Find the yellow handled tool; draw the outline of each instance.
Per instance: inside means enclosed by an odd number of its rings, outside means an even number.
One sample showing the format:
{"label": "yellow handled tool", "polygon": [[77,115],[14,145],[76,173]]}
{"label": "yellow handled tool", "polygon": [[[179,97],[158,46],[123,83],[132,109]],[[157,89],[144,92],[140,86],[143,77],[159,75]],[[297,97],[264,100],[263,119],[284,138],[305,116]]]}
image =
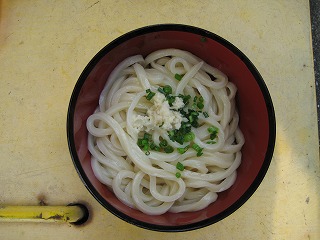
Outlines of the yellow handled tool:
{"label": "yellow handled tool", "polygon": [[88,210],[84,205],[80,204],[73,204],[66,206],[0,206],[0,222],[66,222],[78,225],[84,223],[88,218],[89,214]]}

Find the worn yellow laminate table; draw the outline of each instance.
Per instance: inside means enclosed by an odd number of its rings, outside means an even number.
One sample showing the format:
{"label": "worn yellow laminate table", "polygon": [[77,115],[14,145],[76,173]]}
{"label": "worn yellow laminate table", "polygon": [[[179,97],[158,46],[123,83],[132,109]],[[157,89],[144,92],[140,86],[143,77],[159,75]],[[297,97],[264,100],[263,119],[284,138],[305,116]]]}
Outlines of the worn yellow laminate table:
{"label": "worn yellow laminate table", "polygon": [[[42,223],[0,223],[0,239],[179,239],[320,239],[320,180],[315,88],[310,30],[309,0],[294,1],[280,0],[257,1],[253,0],[199,1],[132,1],[64,0],[58,1],[24,0],[0,0],[0,169],[0,205],[37,205],[40,201],[52,205],[63,205],[73,202],[83,202],[90,208],[91,216],[85,225],[76,227],[68,224]],[[129,224],[115,217],[96,202],[83,185],[74,168],[68,150],[65,130],[68,103],[75,83],[83,69],[96,52],[116,37],[136,28],[157,23],[179,23],[197,26],[218,34],[233,43],[249,57],[263,76],[273,98],[277,121],[277,140],[274,156],[269,170],[262,184],[251,198],[236,212],[222,221],[202,229],[186,233],[162,233],[145,230]]]}

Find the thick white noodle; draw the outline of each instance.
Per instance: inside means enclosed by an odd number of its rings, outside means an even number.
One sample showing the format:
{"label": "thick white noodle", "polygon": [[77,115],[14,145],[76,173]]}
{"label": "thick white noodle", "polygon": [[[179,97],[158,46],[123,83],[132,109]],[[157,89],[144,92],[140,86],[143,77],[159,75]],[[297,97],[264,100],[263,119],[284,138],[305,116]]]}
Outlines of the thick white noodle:
{"label": "thick white noodle", "polygon": [[[232,186],[236,180],[236,171],[241,163],[241,149],[245,141],[242,133],[238,126],[239,120],[235,102],[236,86],[228,80],[227,76],[219,70],[209,65],[191,53],[177,49],[164,49],[152,53],[145,58],[140,55],[129,57],[119,64],[111,73],[104,88],[101,93],[97,110],[87,119],[88,139],[88,149],[91,154],[91,165],[94,173],[98,180],[112,190],[119,200],[130,207],[151,215],[159,215],[168,212],[182,212],[197,211],[206,207],[218,199],[218,193],[226,190]],[[190,95],[192,100],[195,96],[202,96],[204,101],[203,111],[207,112],[209,117],[200,114],[198,120],[200,126],[196,128],[192,127],[192,131],[195,135],[193,142],[203,149],[203,155],[198,157],[196,151],[191,148],[182,154],[175,149],[187,147],[189,143],[181,144],[172,140],[168,135],[167,131],[158,126],[151,129],[152,139],[157,146],[161,139],[165,139],[175,150],[171,153],[160,152],[151,150],[149,156],[137,146],[137,139],[143,135],[143,130],[137,130],[134,126],[134,116],[145,116],[147,110],[152,107],[152,103],[145,98],[147,89],[157,92],[158,88],[169,84],[173,91],[173,95]],[[218,128],[218,133],[214,143],[210,142],[210,134],[207,129],[211,126]],[[183,164],[184,170],[177,170],[176,165],[179,162]],[[184,75],[180,81],[175,78],[175,74]],[[181,177],[176,177],[177,172],[181,173]]]}

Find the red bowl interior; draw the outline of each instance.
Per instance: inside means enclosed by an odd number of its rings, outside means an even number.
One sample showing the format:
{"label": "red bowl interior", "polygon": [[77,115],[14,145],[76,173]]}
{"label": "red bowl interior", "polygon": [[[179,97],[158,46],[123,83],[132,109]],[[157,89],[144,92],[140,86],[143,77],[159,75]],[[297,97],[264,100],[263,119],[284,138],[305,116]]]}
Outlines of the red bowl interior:
{"label": "red bowl interior", "polygon": [[[84,183],[96,199],[105,207],[119,217],[129,222],[148,229],[169,231],[188,230],[202,227],[220,220],[230,214],[242,205],[254,192],[262,180],[270,163],[273,151],[275,139],[275,121],[272,103],[267,89],[261,77],[250,61],[236,48],[228,42],[217,36],[201,29],[179,25],[158,25],[136,30],[121,37],[112,42],[99,52],[87,66],[78,81],[70,102],[68,117],[68,136],[70,151],[77,170]],[[87,149],[87,138],[86,119],[91,115],[98,104],[98,99],[108,76],[116,65],[124,59],[135,54],[141,54],[145,56],[156,50],[165,48],[177,48],[189,51],[226,74],[229,78],[238,88],[237,97],[237,105],[240,117],[240,126],[246,141],[242,149],[242,162],[237,171],[237,180],[231,188],[219,194],[217,201],[201,211],[186,213],[168,213],[154,217],[128,207],[119,201],[111,191],[97,180],[93,173],[90,163],[90,154]]]}

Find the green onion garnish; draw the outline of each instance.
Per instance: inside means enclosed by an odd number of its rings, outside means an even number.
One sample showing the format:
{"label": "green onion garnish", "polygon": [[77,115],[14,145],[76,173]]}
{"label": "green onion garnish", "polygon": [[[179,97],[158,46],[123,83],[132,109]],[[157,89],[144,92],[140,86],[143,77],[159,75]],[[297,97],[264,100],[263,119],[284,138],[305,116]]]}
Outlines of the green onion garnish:
{"label": "green onion garnish", "polygon": [[174,175],[178,178],[181,178],[181,174],[182,173],[178,172]]}
{"label": "green onion garnish", "polygon": [[160,151],[160,147],[158,146],[152,141],[150,145],[150,149],[156,151]]}
{"label": "green onion garnish", "polygon": [[217,127],[213,126],[212,126],[208,128],[208,132],[210,133],[210,139],[213,140],[216,138],[219,130]]}
{"label": "green onion garnish", "polygon": [[193,100],[193,102],[195,102],[196,103],[198,99],[198,97],[196,95]]}
{"label": "green onion garnish", "polygon": [[149,140],[152,138],[152,135],[148,133],[144,133],[144,139]]}
{"label": "green onion garnish", "polygon": [[179,82],[181,80],[183,76],[177,73],[176,73],[174,77],[175,77],[175,80],[176,78]]}
{"label": "green onion garnish", "polygon": [[192,106],[193,109],[196,109],[197,105],[196,103],[193,103]]}
{"label": "green onion garnish", "polygon": [[203,154],[202,150],[204,149],[202,148],[198,145],[194,143],[192,146],[193,149],[197,152],[197,156],[201,156]]}
{"label": "green onion garnish", "polygon": [[195,111],[191,111],[190,114],[190,115],[195,116],[199,116],[199,113]]}
{"label": "green onion garnish", "polygon": [[199,145],[195,143],[192,145],[192,148],[197,151],[200,151],[201,149]]}
{"label": "green onion garnish", "polygon": [[197,121],[193,121],[191,124],[193,127],[198,128],[199,127],[199,123]]}
{"label": "green onion garnish", "polygon": [[151,142],[150,147],[151,150],[154,150],[156,146],[154,142]]}
{"label": "green onion garnish", "polygon": [[143,147],[143,148],[144,151],[148,151],[149,149],[149,145],[147,144],[146,143]]}
{"label": "green onion garnish", "polygon": [[165,152],[168,153],[172,153],[174,150],[175,149],[171,146],[166,146],[164,149]]}
{"label": "green onion garnish", "polygon": [[160,86],[158,89],[159,92],[165,95],[166,95],[166,94],[162,88]]}
{"label": "green onion garnish", "polygon": [[169,132],[168,130],[168,135],[171,140],[172,140],[173,136],[174,138],[175,131],[174,130],[170,130]]}
{"label": "green onion garnish", "polygon": [[187,133],[191,132],[191,126],[189,122],[181,122],[181,127],[179,129],[168,131],[168,135],[170,139],[171,140],[177,142],[182,145],[184,142],[184,138]]}
{"label": "green onion garnish", "polygon": [[201,151],[199,152],[197,152],[197,156],[199,157],[199,156],[203,155],[203,152]]}
{"label": "green onion garnish", "polygon": [[146,99],[150,101],[155,95],[156,94],[149,89],[146,90],[147,96],[146,94]]}
{"label": "green onion garnish", "polygon": [[193,101],[192,107],[193,109],[197,109],[197,108],[201,110],[204,108],[204,98],[201,96],[194,96]]}
{"label": "green onion garnish", "polygon": [[140,148],[143,147],[144,144],[142,142],[143,139],[138,139],[137,144]]}
{"label": "green onion garnish", "polygon": [[184,142],[188,142],[192,141],[195,137],[195,134],[192,132],[188,132],[190,133],[186,133],[184,136]]}
{"label": "green onion garnish", "polygon": [[178,170],[183,171],[184,169],[184,165],[180,162],[179,161],[176,165],[176,167]]}
{"label": "green onion garnish", "polygon": [[203,112],[204,117],[207,118],[209,117],[209,114],[207,112]]}
{"label": "green onion garnish", "polygon": [[140,148],[140,149],[144,151],[146,155],[148,155],[150,154],[149,150],[151,150],[161,152],[172,153],[174,150],[174,148],[168,144],[167,140],[164,139],[160,137],[160,142],[158,147],[152,140],[152,135],[146,132],[145,131],[143,138],[141,138],[137,140],[137,144]]}
{"label": "green onion garnish", "polygon": [[162,141],[161,139],[159,146],[163,148],[167,146],[168,146],[168,142],[164,139]]}
{"label": "green onion garnish", "polygon": [[173,102],[175,102],[175,98],[177,97],[171,95],[167,95],[166,98],[168,102],[169,106],[172,106]]}
{"label": "green onion garnish", "polygon": [[198,101],[197,106],[199,109],[203,109],[204,108],[204,104],[200,102],[199,103]]}
{"label": "green onion garnish", "polygon": [[146,99],[150,101],[155,95],[155,93],[154,92],[150,92],[146,97]]}
{"label": "green onion garnish", "polygon": [[183,148],[177,148],[177,151],[181,154],[185,153],[189,148],[189,146],[187,146]]}
{"label": "green onion garnish", "polygon": [[172,93],[172,89],[171,86],[167,85],[166,84],[163,88],[163,90],[165,93],[166,94],[171,94]]}
{"label": "green onion garnish", "polygon": [[220,129],[216,128],[218,127],[212,126],[207,129],[209,133],[219,132],[217,131]]}
{"label": "green onion garnish", "polygon": [[192,96],[188,95],[179,94],[178,97],[180,97],[183,101],[184,104],[187,105],[189,104],[189,99],[190,101],[191,97]]}

